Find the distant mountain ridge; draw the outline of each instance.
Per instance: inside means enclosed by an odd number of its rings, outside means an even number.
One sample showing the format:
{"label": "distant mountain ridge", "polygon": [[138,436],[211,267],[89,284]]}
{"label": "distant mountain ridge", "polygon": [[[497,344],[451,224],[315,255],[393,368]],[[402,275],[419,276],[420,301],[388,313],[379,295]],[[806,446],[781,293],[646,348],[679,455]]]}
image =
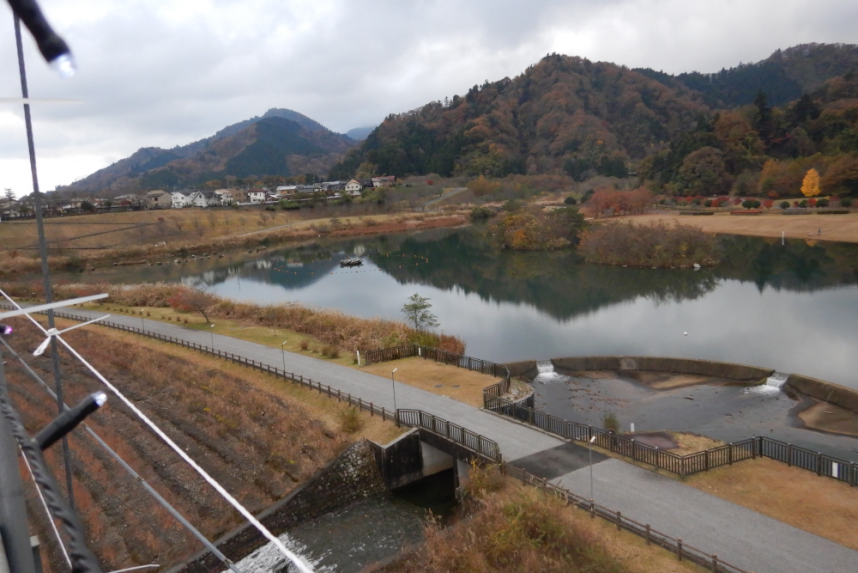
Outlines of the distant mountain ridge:
{"label": "distant mountain ridge", "polygon": [[[410,112],[391,115],[329,172],[329,179],[346,179],[362,172],[393,173],[401,176],[430,174],[499,177],[514,174],[566,174],[579,181],[598,175],[623,177],[647,159],[673,148],[667,178],[659,176],[663,184],[675,177],[687,153],[712,145],[703,135],[691,145],[685,137],[712,128],[711,121],[722,112],[738,109],[739,117],[723,114],[718,137],[726,141],[746,128],[760,133],[762,147],[746,148],[746,157],[730,166],[731,173],[723,181],[735,179],[742,169],[759,169],[768,156],[778,159],[805,154],[811,149],[832,153],[852,153],[852,113],[841,114],[833,103],[817,111],[812,101],[805,101],[797,111],[771,110],[772,105],[780,107],[823,90],[843,91],[858,68],[858,46],[845,44],[805,44],[774,52],[768,59],[707,75],[695,72],[674,76],[649,69],[629,69],[623,66],[551,53],[516,77],[476,85],[463,96],[427,104]],[[794,121],[787,126],[777,125],[785,115],[806,117],[807,107],[812,115],[824,110],[822,121],[833,114],[844,115],[824,130]],[[647,164],[647,173],[663,172],[658,162]],[[735,130],[725,123],[729,119],[738,126]],[[830,83],[844,77],[847,84]],[[838,105],[852,107],[846,99]]]}
{"label": "distant mountain ridge", "polygon": [[714,73],[683,73],[675,76],[647,68],[636,68],[635,70],[669,86],[682,85],[700,92],[711,107],[729,108],[751,104],[760,90],[767,95],[769,103],[778,106],[786,104],[821,87],[826,80],[858,70],[858,46],[849,44],[823,44],[811,43],[798,45],[784,50],[777,50],[768,58],[759,62],[744,64]]}
{"label": "distant mountain ridge", "polygon": [[251,176],[289,176],[308,172],[322,174],[343,157],[356,142],[344,135],[334,133],[319,123],[295,111],[274,108],[261,115],[227,126],[209,137],[185,145],[167,149],[153,147],[140,149],[132,155],[67,186],[58,187],[58,191],[70,190],[96,192],[107,188],[122,190],[165,188],[198,184],[208,179],[220,179],[229,175],[241,178]]}

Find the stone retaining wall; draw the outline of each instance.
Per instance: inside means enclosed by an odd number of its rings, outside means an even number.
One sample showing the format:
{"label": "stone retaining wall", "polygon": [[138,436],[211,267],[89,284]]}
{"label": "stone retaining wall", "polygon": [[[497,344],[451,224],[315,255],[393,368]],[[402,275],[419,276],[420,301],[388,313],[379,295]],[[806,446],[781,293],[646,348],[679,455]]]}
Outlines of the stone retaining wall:
{"label": "stone retaining wall", "polygon": [[833,383],[804,376],[791,373],[784,387],[819,400],[844,408],[854,413],[858,413],[858,391]]}
{"label": "stone retaining wall", "polygon": [[578,371],[648,371],[707,376],[750,382],[756,382],[766,378],[772,374],[774,370],[739,364],[691,359],[655,357],[592,356],[551,359],[557,371],[573,372]]}
{"label": "stone retaining wall", "polygon": [[[305,521],[311,520],[337,509],[374,495],[387,491],[378,469],[372,450],[365,439],[352,445],[333,461],[282,500],[260,513],[257,517],[274,535],[279,535]],[[215,542],[220,551],[236,563],[258,548],[267,544],[267,540],[251,525],[247,524],[227,534]],[[206,550],[198,553],[186,561],[169,569],[166,573],[204,573],[214,570],[219,571],[227,568],[213,555]]]}

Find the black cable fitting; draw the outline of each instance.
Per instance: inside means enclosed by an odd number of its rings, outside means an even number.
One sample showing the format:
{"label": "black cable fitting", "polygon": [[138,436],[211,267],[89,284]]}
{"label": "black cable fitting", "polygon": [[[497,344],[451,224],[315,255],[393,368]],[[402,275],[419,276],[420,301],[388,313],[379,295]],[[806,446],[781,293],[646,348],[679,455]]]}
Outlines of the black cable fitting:
{"label": "black cable fitting", "polygon": [[61,56],[71,54],[70,49],[66,43],[52,28],[45,18],[35,0],[7,0],[13,11],[24,24],[33,36],[41,53],[47,62],[52,62]]}
{"label": "black cable fitting", "polygon": [[12,326],[7,325],[3,324],[0,324],[0,335],[10,335],[13,331],[14,330]]}
{"label": "black cable fitting", "polygon": [[107,401],[107,395],[103,392],[97,392],[88,396],[75,406],[63,412],[32,438],[37,446],[43,451],[67,434],[72,430],[90,414],[102,406]]}

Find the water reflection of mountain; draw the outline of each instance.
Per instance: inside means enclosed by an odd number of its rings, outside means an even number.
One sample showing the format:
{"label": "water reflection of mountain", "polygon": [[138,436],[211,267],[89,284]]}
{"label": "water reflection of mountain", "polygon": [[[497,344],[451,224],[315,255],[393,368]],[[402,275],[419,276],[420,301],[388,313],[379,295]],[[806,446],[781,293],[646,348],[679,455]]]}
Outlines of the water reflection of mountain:
{"label": "water reflection of mountain", "polygon": [[858,282],[858,245],[838,244],[808,244],[802,241],[789,242],[783,246],[779,242],[747,237],[725,237],[722,242],[725,261],[718,267],[696,271],[689,269],[662,270],[627,268],[584,264],[574,252],[568,251],[525,253],[493,250],[489,244],[490,238],[478,230],[464,230],[444,236],[435,241],[405,239],[400,246],[402,254],[428,258],[428,264],[401,267],[386,257],[372,257],[374,262],[401,283],[417,281],[443,289],[461,288],[489,300],[531,304],[559,319],[565,319],[639,297],[645,297],[664,302],[696,299],[715,289],[721,278],[755,282],[760,290],[770,288],[797,291],[811,291]]}

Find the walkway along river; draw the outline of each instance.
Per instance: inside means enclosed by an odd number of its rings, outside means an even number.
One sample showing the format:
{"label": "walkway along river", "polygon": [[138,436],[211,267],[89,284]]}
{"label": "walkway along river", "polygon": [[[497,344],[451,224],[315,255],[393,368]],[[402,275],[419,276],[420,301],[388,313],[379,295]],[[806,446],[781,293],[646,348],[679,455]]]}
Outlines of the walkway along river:
{"label": "walkway along river", "polygon": [[[596,501],[667,534],[679,538],[709,554],[717,554],[745,570],[760,573],[823,573],[852,570],[858,561],[857,552],[696,490],[676,481],[613,459],[608,459],[595,464],[593,471]],[[554,459],[560,454],[563,470],[551,480],[579,493],[583,492],[587,473],[586,454],[568,451],[580,447],[465,404],[402,384],[397,393],[397,406],[423,410],[452,421],[497,441],[505,460],[515,465],[517,461],[544,455]],[[287,369],[388,408],[393,406],[389,380],[310,357],[288,353]],[[214,345],[253,360],[274,366],[282,364],[281,352],[277,349],[214,334]],[[210,343],[210,334],[160,322],[150,322],[150,331],[206,345]],[[117,315],[112,321],[136,328],[138,319]],[[90,319],[92,313],[78,311],[81,319]]]}

